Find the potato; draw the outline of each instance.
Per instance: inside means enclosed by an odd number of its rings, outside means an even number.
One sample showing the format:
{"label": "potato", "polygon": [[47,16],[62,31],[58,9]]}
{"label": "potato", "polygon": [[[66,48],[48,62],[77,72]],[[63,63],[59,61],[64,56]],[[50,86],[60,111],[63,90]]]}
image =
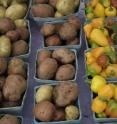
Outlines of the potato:
{"label": "potato", "polygon": [[55,30],[55,26],[52,24],[44,24],[41,29],[41,33],[45,36],[48,36],[54,34]]}
{"label": "potato", "polygon": [[0,90],[2,90],[5,83],[5,77],[4,76],[0,76]]}
{"label": "potato", "polygon": [[60,29],[62,26],[62,24],[55,24],[55,29],[57,33],[58,33]]}
{"label": "potato", "polygon": [[0,18],[4,18],[5,17],[5,13],[6,11],[5,7],[1,6],[0,7]]}
{"label": "potato", "polygon": [[61,12],[56,11],[55,13],[55,17],[58,18],[65,16],[60,13]]}
{"label": "potato", "polygon": [[45,41],[46,46],[60,46],[62,44],[60,39],[58,35],[54,35],[47,37]]}
{"label": "potato", "polygon": [[75,10],[75,0],[58,0],[56,5],[57,11],[58,11],[64,15],[68,15],[74,12]]}
{"label": "potato", "polygon": [[74,39],[77,35],[77,31],[73,24],[68,23],[64,23],[60,29],[59,32],[59,36],[60,34],[61,39],[66,40]]}
{"label": "potato", "polygon": [[51,102],[47,101],[42,101],[44,102],[41,102],[35,105],[34,110],[34,115],[36,119],[41,121],[48,122],[52,120],[55,112],[55,107]]}
{"label": "potato", "polygon": [[63,65],[59,67],[56,73],[56,75],[55,79],[59,81],[63,81],[70,80],[74,79],[75,75],[75,71],[76,73],[74,66],[70,64],[65,64],[67,65]]}
{"label": "potato", "polygon": [[48,100],[49,101],[53,100],[52,99],[52,97],[53,87],[49,85],[44,85],[40,86],[40,87],[37,91],[35,97],[37,103]]}
{"label": "potato", "polygon": [[27,1],[17,0],[12,0],[12,3],[10,4],[14,4],[23,3]]}
{"label": "potato", "polygon": [[48,80],[53,78],[57,70],[58,66],[57,61],[56,60],[51,58],[48,58],[42,63],[41,64],[38,68],[37,70],[37,74],[38,78]]}
{"label": "potato", "polygon": [[7,8],[5,16],[11,18],[13,20],[24,18],[26,14],[27,10],[27,6],[26,5],[17,3],[18,4],[13,4]]}
{"label": "potato", "polygon": [[16,21],[15,19],[15,24],[17,28],[23,27],[27,27],[27,23],[25,19],[17,19]]}
{"label": "potato", "polygon": [[76,106],[72,105],[70,105],[66,107],[65,110],[65,116],[66,120],[76,120],[79,116],[79,110]]}
{"label": "potato", "polygon": [[0,124],[20,124],[21,123],[17,117],[13,115],[9,115],[7,114],[3,116],[0,120]]}
{"label": "potato", "polygon": [[80,43],[78,42],[80,42],[78,38],[74,38],[76,39],[66,41],[66,44],[69,45],[76,45]]}
{"label": "potato", "polygon": [[24,27],[19,27],[21,28],[17,28],[16,30],[19,34],[20,36],[20,40],[27,40],[29,37],[29,33],[28,29]]}
{"label": "potato", "polygon": [[11,101],[2,101],[2,108],[13,107],[19,106],[20,104],[20,102],[18,101],[13,102]]}
{"label": "potato", "polygon": [[63,82],[61,83],[60,83],[56,86],[55,87],[53,91],[53,96],[55,104],[60,107],[64,107],[70,104],[76,100],[78,96],[78,88],[76,83],[70,82]]}
{"label": "potato", "polygon": [[34,3],[39,4],[44,4],[48,3],[48,0],[34,0]]}
{"label": "potato", "polygon": [[53,52],[52,57],[54,58],[58,61],[64,64],[66,64],[74,62],[75,58],[75,56],[74,52],[73,52],[70,50],[66,48],[59,48],[54,51]]}
{"label": "potato", "polygon": [[0,58],[0,74],[4,74],[7,68],[7,60],[4,58]]}
{"label": "potato", "polygon": [[0,57],[6,57],[10,56],[11,52],[11,44],[10,39],[6,36],[0,36]]}
{"label": "potato", "polygon": [[13,21],[9,18],[5,18],[7,17],[0,19],[0,33],[4,34],[5,33],[11,30],[14,30],[15,29],[15,25]]}
{"label": "potato", "polygon": [[6,35],[10,40],[10,41],[14,42],[18,40],[20,35],[19,34],[17,31],[13,30],[9,31],[6,33]]}
{"label": "potato", "polygon": [[56,5],[58,0],[49,0],[49,4],[56,9]]}
{"label": "potato", "polygon": [[52,120],[57,121],[64,121],[65,119],[65,113],[64,109],[60,108],[56,108],[54,116],[54,119]]}
{"label": "potato", "polygon": [[38,17],[46,18],[47,17],[54,17],[54,8],[47,4],[35,4],[37,5],[33,5],[32,8],[32,12],[33,16]]}
{"label": "potato", "polygon": [[1,97],[3,97],[2,94],[1,89],[0,92],[0,106],[3,98]]}
{"label": "potato", "polygon": [[20,100],[21,97],[24,92],[25,92],[27,85],[26,81],[22,76],[18,75],[9,75],[6,79],[6,81],[3,88],[3,95],[5,99],[5,100],[14,101],[12,102]]}
{"label": "potato", "polygon": [[47,50],[48,49],[44,49],[39,52],[38,53],[37,60],[37,64],[41,64],[45,59],[50,58],[51,58],[51,51]]}
{"label": "potato", "polygon": [[10,5],[12,0],[0,0],[0,5],[1,5],[6,8]]}
{"label": "potato", "polygon": [[9,62],[8,67],[8,73],[9,75],[13,74],[17,74],[22,76],[25,77],[26,77],[26,67],[24,61],[19,58],[14,58],[16,57],[12,58]]}
{"label": "potato", "polygon": [[18,41],[14,43],[13,42],[12,49],[12,55],[14,56],[23,55],[27,53],[28,52],[28,48],[29,48],[27,43],[23,40],[20,40]]}
{"label": "potato", "polygon": [[111,5],[116,8],[117,8],[117,1],[115,0],[109,0],[111,1]]}
{"label": "potato", "polygon": [[68,20],[69,23],[73,25],[74,25],[74,26],[77,30],[80,29],[80,25],[81,23],[79,18],[75,16],[70,16]]}

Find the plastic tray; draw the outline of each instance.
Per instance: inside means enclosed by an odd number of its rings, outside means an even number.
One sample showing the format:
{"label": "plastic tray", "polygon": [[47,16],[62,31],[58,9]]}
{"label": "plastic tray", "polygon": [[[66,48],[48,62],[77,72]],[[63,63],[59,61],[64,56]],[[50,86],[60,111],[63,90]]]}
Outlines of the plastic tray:
{"label": "plastic tray", "polygon": [[[117,124],[117,119],[117,118],[97,118],[94,112],[93,113],[93,117],[96,122],[103,123],[110,123],[111,122],[113,124],[113,122],[116,122],[116,124]],[[117,84],[117,81],[111,81],[111,83]],[[91,95],[91,99],[93,99],[93,92]],[[108,82],[109,84],[109,81]]]}
{"label": "plastic tray", "polygon": [[[43,35],[41,33],[40,37],[41,35],[41,38],[43,45],[44,48],[55,48],[53,47],[58,48],[65,48],[63,47],[68,48],[80,50],[82,42],[82,25],[81,23],[79,35],[78,38],[79,36],[79,42],[80,40],[79,44],[75,45],[67,45],[53,46],[47,46],[49,47],[45,46],[45,42],[44,41],[45,39]],[[60,20],[58,21],[50,22],[38,23],[40,29],[41,29],[42,25],[47,24],[62,24],[68,21],[66,20]],[[77,16],[75,16],[79,18],[81,17]]]}
{"label": "plastic tray", "polygon": [[[23,117],[21,116],[17,116],[20,122],[20,124],[23,124]],[[0,118],[4,116],[5,115],[7,114],[0,114]],[[12,115],[11,113],[10,115]]]}
{"label": "plastic tray", "polygon": [[[37,124],[46,124],[44,123],[49,124],[80,124],[81,118],[81,113],[80,104],[79,100],[77,100],[76,104],[79,109],[79,113],[80,113],[79,119],[75,120],[64,121],[50,122],[41,122],[37,121],[34,117],[34,123]],[[37,89],[41,86],[38,86],[34,88],[34,107],[35,105],[35,96]],[[49,84],[47,85],[55,86],[60,83],[56,83],[54,84]],[[76,82],[71,82],[74,83]]]}
{"label": "plastic tray", "polygon": [[[34,79],[41,84],[42,82],[43,84],[46,83],[44,84],[53,83],[64,82],[64,81],[50,80],[39,79],[36,75],[37,65],[36,61],[35,63],[35,74]],[[73,51],[76,57],[75,60],[75,67],[76,71],[75,76],[73,80],[67,80],[70,81],[76,81],[77,77],[78,69],[78,62],[77,55],[77,51],[73,49],[69,49],[72,51]],[[58,48],[44,48],[51,51],[52,51]],[[37,52],[37,56],[38,55],[38,51],[39,52],[44,49],[39,49]],[[37,61],[37,57],[36,55],[36,59]]]}
{"label": "plastic tray", "polygon": [[28,81],[29,73],[29,64],[28,63],[24,63],[26,64],[27,74],[27,88],[22,98],[22,100],[21,105],[13,107],[8,107],[0,108],[0,114],[7,113],[7,112],[11,113],[20,114],[23,108],[26,96],[27,95],[28,83],[29,79]]}
{"label": "plastic tray", "polygon": [[[115,77],[111,78],[106,78],[107,81],[115,81],[116,83],[117,79],[117,78],[113,78]],[[86,56],[85,58],[85,73],[86,71],[87,66],[86,61]],[[84,57],[86,52],[91,50],[91,48],[84,51]],[[90,80],[87,75],[86,73],[85,77],[87,81],[87,79]]]}
{"label": "plastic tray", "polygon": [[[52,22],[51,21],[64,20],[68,19],[70,16],[74,15],[78,15],[79,14],[81,9],[82,9],[82,6],[83,2],[81,2],[81,0],[80,1],[77,11],[75,13],[65,16],[58,18],[50,17],[44,18],[38,17],[34,17],[31,10],[30,13],[33,19],[37,22],[50,22],[48,21]],[[34,4],[33,0],[32,1],[32,6]]]}

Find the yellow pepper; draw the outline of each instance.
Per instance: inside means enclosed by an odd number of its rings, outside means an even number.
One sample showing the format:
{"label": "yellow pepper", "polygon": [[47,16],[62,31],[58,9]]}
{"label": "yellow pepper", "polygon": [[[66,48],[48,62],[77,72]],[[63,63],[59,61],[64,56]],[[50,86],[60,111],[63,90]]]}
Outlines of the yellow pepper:
{"label": "yellow pepper", "polygon": [[112,16],[112,17],[117,15],[117,12],[115,7],[109,7],[105,9],[105,15],[108,16]]}
{"label": "yellow pepper", "polygon": [[87,38],[91,37],[90,36],[90,34],[93,28],[91,23],[87,23],[89,24],[84,25],[84,31],[86,35]]}
{"label": "yellow pepper", "polygon": [[117,87],[116,85],[114,94],[114,98],[117,102]]}
{"label": "yellow pepper", "polygon": [[92,13],[89,13],[86,15],[87,19],[93,19],[94,17],[94,13],[90,12]]}
{"label": "yellow pepper", "polygon": [[96,61],[94,57],[93,57],[91,52],[88,52],[85,54],[87,61],[86,60],[87,64],[91,64]]}
{"label": "yellow pepper", "polygon": [[107,105],[108,104],[104,101],[102,101],[97,95],[97,97],[93,99],[91,108],[93,112],[97,113],[101,113],[106,109]]}
{"label": "yellow pepper", "polygon": [[106,100],[110,100],[114,95],[114,87],[110,84],[108,84],[99,89],[98,94],[99,97]]}

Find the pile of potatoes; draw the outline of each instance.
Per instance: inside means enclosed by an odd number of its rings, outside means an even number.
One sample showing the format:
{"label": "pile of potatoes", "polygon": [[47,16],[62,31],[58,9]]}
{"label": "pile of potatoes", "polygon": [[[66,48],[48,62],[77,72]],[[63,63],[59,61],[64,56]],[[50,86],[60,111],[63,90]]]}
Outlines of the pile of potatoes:
{"label": "pile of potatoes", "polygon": [[20,120],[17,116],[13,115],[6,114],[6,115],[1,116],[0,119],[0,124],[21,124],[21,118]]}
{"label": "pile of potatoes", "polygon": [[34,17],[40,17],[44,18],[51,17],[55,17],[57,18],[72,14],[78,11],[79,1],[80,0],[34,0],[33,2],[34,4],[32,6],[32,13]]}
{"label": "pile of potatoes", "polygon": [[74,104],[77,102],[78,102],[78,87],[76,83],[74,82],[62,82],[64,83],[60,83],[54,86],[50,85],[41,85],[37,90],[36,88],[35,101],[35,106],[33,110],[34,116],[37,121],[41,121],[45,122],[56,121],[75,120],[78,119],[80,115],[79,109],[77,105]]}
{"label": "pile of potatoes", "polygon": [[26,65],[22,59],[16,58],[15,57],[8,61],[6,58],[0,58],[0,108],[11,107],[13,107],[21,105],[22,101],[22,99],[23,95],[26,90],[27,86],[27,80],[26,82],[27,76],[27,69]]}
{"label": "pile of potatoes", "polygon": [[5,17],[5,18],[0,19],[0,57],[6,57],[13,56],[26,55],[24,54],[28,53],[29,47],[29,43],[28,45],[29,39],[29,32],[26,20],[20,19],[14,21],[9,18]]}
{"label": "pile of potatoes", "polygon": [[25,17],[28,10],[28,7],[26,1],[22,0],[0,0],[0,18],[2,18],[7,17],[13,19],[11,20],[22,19]]}
{"label": "pile of potatoes", "polygon": [[59,48],[52,51],[52,50],[43,49],[38,52],[37,59],[37,78],[44,80],[55,80],[60,81],[73,80],[75,78],[76,70],[75,65],[76,67],[76,58],[75,54],[72,50],[65,48]]}
{"label": "pile of potatoes", "polygon": [[78,45],[80,42],[79,38],[80,36],[80,20],[79,18],[75,16],[70,16],[72,17],[69,17],[68,21],[67,21],[63,23],[56,23],[54,24],[50,23],[46,23],[42,26],[41,31],[41,33],[44,37],[44,45],[48,47],[49,46],[58,46],[73,45]]}

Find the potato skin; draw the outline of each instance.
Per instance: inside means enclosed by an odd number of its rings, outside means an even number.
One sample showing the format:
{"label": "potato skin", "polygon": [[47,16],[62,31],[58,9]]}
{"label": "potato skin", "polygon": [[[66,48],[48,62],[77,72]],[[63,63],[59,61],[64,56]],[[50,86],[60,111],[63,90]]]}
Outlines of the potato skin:
{"label": "potato skin", "polygon": [[61,81],[72,80],[75,76],[75,71],[76,73],[74,66],[70,64],[65,64],[67,65],[63,65],[59,67],[56,73],[56,78],[55,79],[59,81]]}
{"label": "potato skin", "polygon": [[52,120],[57,121],[64,121],[65,119],[65,113],[64,109],[60,108],[56,108],[54,116],[54,119]]}
{"label": "potato skin", "polygon": [[59,36],[55,35],[51,35],[53,36],[48,36],[50,37],[46,38],[45,42],[46,46],[60,46],[62,44],[60,39]]}
{"label": "potato skin", "polygon": [[1,106],[2,98],[2,93],[0,89],[0,104]]}
{"label": "potato skin", "polygon": [[37,70],[37,74],[38,78],[43,79],[44,79],[48,80],[53,78],[57,70],[58,66],[57,61],[56,60],[51,58],[48,58],[42,63],[41,64],[38,68]]}
{"label": "potato skin", "polygon": [[13,101],[13,102],[16,101],[20,100],[21,96],[24,92],[26,90],[27,84],[26,80],[21,76],[19,75],[9,75],[6,79],[6,81],[3,88],[3,95],[6,100]]}
{"label": "potato skin", "polygon": [[39,4],[44,4],[48,3],[48,0],[34,0],[34,3]]}
{"label": "potato skin", "polygon": [[48,122],[52,120],[55,112],[55,107],[51,102],[47,101],[43,101],[35,105],[34,110],[34,114],[35,118],[41,121]]}
{"label": "potato skin", "polygon": [[20,124],[20,122],[16,116],[10,115],[6,114],[8,115],[4,115],[0,120],[0,124]]}
{"label": "potato skin", "polygon": [[32,8],[32,12],[33,16],[38,17],[43,17],[41,18],[50,17],[54,17],[54,8],[47,4],[35,4],[37,5],[33,5]]}
{"label": "potato skin", "polygon": [[15,29],[15,25],[13,21],[9,18],[8,18],[4,17],[6,18],[0,19],[0,33],[4,34],[5,33],[11,30],[14,30]]}
{"label": "potato skin", "polygon": [[41,33],[45,36],[48,36],[54,34],[55,30],[55,26],[52,24],[44,24],[41,29]]}
{"label": "potato skin", "polygon": [[49,4],[53,7],[56,8],[56,5],[58,0],[49,0]]}
{"label": "potato skin", "polygon": [[47,50],[48,49],[44,49],[42,50],[38,53],[37,60],[37,64],[38,64],[42,63],[45,59],[50,58],[51,58],[51,51]]}
{"label": "potato skin", "polygon": [[0,74],[4,74],[7,68],[7,60],[4,58],[0,58]]}
{"label": "potato skin", "polygon": [[27,40],[29,37],[29,33],[28,29],[24,27],[19,27],[21,28],[17,28],[16,30],[19,34],[20,36],[20,40]]}
{"label": "potato skin", "polygon": [[17,41],[18,40],[20,36],[18,32],[14,30],[10,30],[12,31],[8,31],[6,34],[7,37],[13,42]]}
{"label": "potato skin", "polygon": [[64,107],[71,104],[73,102],[77,99],[78,95],[78,88],[76,83],[70,82],[63,82],[58,85],[56,86],[55,87],[53,91],[53,96],[55,104],[59,107]]}
{"label": "potato skin", "polygon": [[20,105],[20,102],[18,101],[14,102],[10,101],[2,101],[2,108],[11,107],[15,107]]}
{"label": "potato skin", "polygon": [[28,51],[28,43],[27,45],[26,41],[22,40],[20,40],[18,41],[14,43],[13,42],[12,49],[12,56],[16,56],[26,54]]}
{"label": "potato skin", "polygon": [[80,20],[78,17],[74,16],[70,16],[68,20],[68,22],[74,26],[77,30],[80,29],[80,23],[81,25]]}
{"label": "potato skin", "polygon": [[53,52],[52,57],[54,58],[63,64],[65,64],[72,63],[75,59],[75,54],[70,50],[66,48],[59,48],[54,51]]}
{"label": "potato skin", "polygon": [[60,34],[61,39],[65,40],[69,40],[75,38],[77,35],[77,30],[76,29],[72,24],[68,23],[64,23],[62,27],[61,27],[59,31],[59,36]]}
{"label": "potato skin", "polygon": [[4,76],[0,76],[0,89],[1,91],[5,83],[5,77]]}
{"label": "potato skin", "polygon": [[9,75],[13,74],[17,74],[22,76],[25,77],[26,77],[26,67],[24,61],[18,58],[15,57],[13,58],[9,61],[8,68],[8,73]]}
{"label": "potato skin", "polygon": [[80,42],[78,38],[74,38],[76,39],[66,41],[66,44],[69,45],[76,45],[80,43],[78,42]]}

